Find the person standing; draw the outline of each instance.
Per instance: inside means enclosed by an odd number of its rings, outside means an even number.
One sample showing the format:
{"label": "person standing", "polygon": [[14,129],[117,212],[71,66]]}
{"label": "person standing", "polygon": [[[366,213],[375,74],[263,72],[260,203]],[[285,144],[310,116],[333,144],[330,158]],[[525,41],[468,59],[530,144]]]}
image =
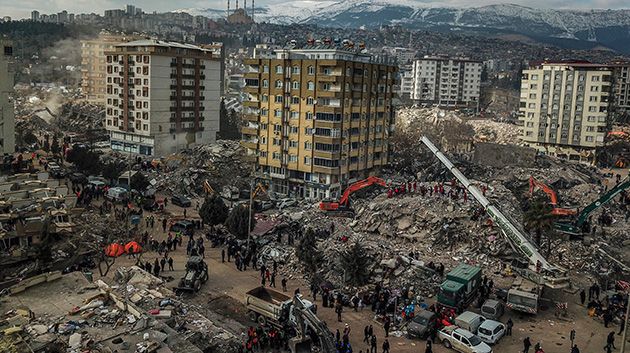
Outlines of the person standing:
{"label": "person standing", "polygon": [[169,257],[168,260],[169,269],[170,271],[174,271],[173,265],[173,261],[172,257]]}
{"label": "person standing", "polygon": [[512,332],[513,322],[511,318],[509,318],[506,324],[506,336],[511,336],[512,334]]}
{"label": "person standing", "polygon": [[374,335],[371,336],[370,345],[370,353],[377,353],[377,337]]}
{"label": "person standing", "polygon": [[586,298],[586,294],[583,288],[580,293],[580,299],[581,305],[584,305]]}
{"label": "person standing", "polygon": [[523,341],[523,353],[529,353],[529,350],[531,346],[531,342],[529,337],[526,337]]}
{"label": "person standing", "polygon": [[573,345],[572,350],[571,348],[571,353],[580,353],[580,351],[577,345]]}
{"label": "person standing", "polygon": [[337,318],[338,322],[342,322],[342,315],[343,307],[340,301],[337,301],[335,305],[335,311],[337,315]]}
{"label": "person standing", "polygon": [[607,339],[607,344],[604,348],[604,349],[608,349],[613,348],[611,349],[616,349],[615,344],[614,346],[615,332],[613,331],[609,333]]}
{"label": "person standing", "polygon": [[617,335],[622,335],[623,331],[624,331],[626,322],[626,318],[624,318],[626,317],[622,318],[620,325],[619,332],[618,331]]}
{"label": "person standing", "polygon": [[282,288],[283,292],[286,292],[287,290],[287,279],[285,278],[284,277],[281,281]]}
{"label": "person standing", "polygon": [[160,266],[162,270],[165,270],[166,266],[166,259],[164,258],[163,257],[160,261]]}
{"label": "person standing", "polygon": [[224,247],[221,251],[221,259],[222,263],[225,263],[225,251]]}
{"label": "person standing", "polygon": [[382,345],[382,347],[383,353],[389,353],[390,351],[390,345],[387,339],[385,339]]}
{"label": "person standing", "polygon": [[369,326],[366,325],[364,328],[364,337],[363,342],[368,343],[369,343]]}
{"label": "person standing", "polygon": [[385,318],[384,327],[385,333],[385,337],[388,337],[391,323],[391,321],[389,317],[387,317]]}
{"label": "person standing", "polygon": [[276,276],[276,274],[274,271],[271,275],[270,280],[270,287],[276,288],[275,280]]}
{"label": "person standing", "polygon": [[429,340],[427,340],[426,346],[425,353],[433,353],[432,348],[432,342],[429,338]]}

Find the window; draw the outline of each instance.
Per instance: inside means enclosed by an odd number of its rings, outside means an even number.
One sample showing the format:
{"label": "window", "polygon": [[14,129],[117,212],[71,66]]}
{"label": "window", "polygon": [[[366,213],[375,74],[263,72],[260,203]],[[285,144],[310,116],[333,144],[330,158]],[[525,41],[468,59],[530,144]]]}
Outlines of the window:
{"label": "window", "polygon": [[313,91],[315,88],[315,86],[313,82],[311,81],[310,80],[307,84],[307,89],[311,91]]}
{"label": "window", "polygon": [[300,98],[296,96],[292,96],[294,97],[291,97],[291,104],[299,104],[300,102]]}
{"label": "window", "polygon": [[268,110],[266,109],[261,109],[261,111],[260,115],[263,116],[267,116],[268,114]]}
{"label": "window", "polygon": [[292,89],[297,90],[300,88],[300,84],[299,81],[293,81],[292,84]]}
{"label": "window", "polygon": [[291,119],[298,119],[299,117],[299,112],[295,111],[291,111],[290,116]]}
{"label": "window", "polygon": [[298,159],[297,155],[290,155],[289,158],[289,162],[292,163],[297,163],[297,159]]}
{"label": "window", "polygon": [[312,120],[313,118],[313,113],[311,112],[307,112],[306,115],[306,120]]}
{"label": "window", "polygon": [[261,101],[266,103],[267,101],[268,103],[268,95],[264,94],[266,95],[262,95],[262,97]]}
{"label": "window", "polygon": [[307,100],[307,105],[314,105],[314,99],[312,97],[308,97]]}
{"label": "window", "polygon": [[304,157],[304,164],[309,165],[311,164],[311,158],[309,157]]}
{"label": "window", "polygon": [[282,110],[274,110],[274,117],[282,117]]}
{"label": "window", "polygon": [[591,79],[592,82],[599,82],[600,80],[600,76],[592,76]]}
{"label": "window", "polygon": [[276,95],[274,98],[274,102],[277,103],[282,103],[283,101],[283,96],[281,95]]}
{"label": "window", "polygon": [[292,140],[290,141],[289,142],[289,147],[292,148],[297,148],[298,146],[298,141]]}
{"label": "window", "polygon": [[292,74],[300,74],[300,67],[298,66],[293,66],[292,69]]}
{"label": "window", "polygon": [[276,80],[275,83],[275,88],[282,88],[283,86],[283,82],[280,80]]}
{"label": "window", "polygon": [[269,83],[268,80],[264,79],[262,82],[264,88],[268,88],[269,87]]}
{"label": "window", "polygon": [[268,73],[269,71],[269,67],[266,65],[263,66],[263,71],[264,73]]}
{"label": "window", "polygon": [[313,66],[309,66],[308,69],[308,75],[314,75],[315,73],[315,68]]}
{"label": "window", "polygon": [[277,152],[273,152],[272,157],[275,160],[279,160],[280,158],[280,154]]}
{"label": "window", "polygon": [[275,72],[278,74],[282,74],[283,72],[283,66],[279,65],[277,65],[275,69]]}
{"label": "window", "polygon": [[593,136],[586,136],[585,138],[587,142],[593,142],[594,140]]}

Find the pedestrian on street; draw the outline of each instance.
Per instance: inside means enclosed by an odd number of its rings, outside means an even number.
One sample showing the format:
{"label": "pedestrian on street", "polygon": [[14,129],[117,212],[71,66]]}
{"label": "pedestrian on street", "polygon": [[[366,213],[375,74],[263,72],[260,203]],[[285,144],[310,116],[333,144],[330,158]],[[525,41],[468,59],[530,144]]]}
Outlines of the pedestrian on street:
{"label": "pedestrian on street", "polygon": [[184,218],[187,218],[187,211],[185,207],[183,213]]}
{"label": "pedestrian on street", "polygon": [[164,258],[163,257],[160,261],[160,265],[161,269],[165,269],[166,267],[165,268],[166,263],[166,259]]}
{"label": "pedestrian on street", "polygon": [[391,321],[389,317],[387,317],[385,318],[384,327],[385,333],[385,337],[388,337],[391,323]]}
{"label": "pedestrian on street", "polygon": [[511,318],[509,318],[506,324],[506,336],[511,336],[512,334],[512,332],[513,322]]}
{"label": "pedestrian on street", "polygon": [[169,269],[170,271],[174,271],[173,265],[173,261],[172,257],[169,257],[168,260]]}
{"label": "pedestrian on street", "polygon": [[147,262],[145,265],[145,269],[148,273],[152,273],[152,266],[150,262]]}
{"label": "pedestrian on street", "polygon": [[371,336],[370,345],[370,353],[376,353],[377,351],[377,337],[374,335]]}
{"label": "pedestrian on street", "polygon": [[342,315],[343,307],[341,303],[342,302],[337,301],[337,302],[335,305],[335,311],[337,315],[337,318],[338,322],[342,322]]}
{"label": "pedestrian on street", "polygon": [[270,287],[276,288],[275,280],[276,276],[276,274],[274,271],[271,275],[270,280]]}
{"label": "pedestrian on street", "polygon": [[389,353],[390,351],[389,352],[390,348],[390,345],[387,339],[385,339],[382,345],[383,353]]}
{"label": "pedestrian on street", "polygon": [[524,350],[523,348],[523,353],[529,353],[529,350],[531,346],[531,342],[529,337],[527,337],[523,340],[523,344]]}
{"label": "pedestrian on street", "polygon": [[287,279],[285,278],[284,277],[281,281],[282,288],[283,292],[286,292],[287,290]]}
{"label": "pedestrian on street", "polygon": [[432,341],[429,339],[428,338],[426,345],[425,353],[433,353],[432,348]]}
{"label": "pedestrian on street", "polygon": [[613,348],[611,349],[616,349],[615,344],[614,346],[615,332],[613,331],[609,333],[607,339],[607,344],[604,348],[605,350],[608,349]]}
{"label": "pedestrian on street", "polygon": [[371,325],[369,325],[368,332],[368,337],[369,337],[373,336],[374,332],[373,330],[373,326]]}
{"label": "pedestrian on street", "polygon": [[577,345],[573,345],[572,350],[571,348],[571,353],[580,353],[580,351]]}
{"label": "pedestrian on street", "polygon": [[222,263],[225,263],[225,249],[222,249],[221,252],[221,259]]}
{"label": "pedestrian on street", "polygon": [[619,331],[617,334],[617,335],[621,335],[623,332],[625,328],[626,320],[625,316],[621,321]]}
{"label": "pedestrian on street", "polygon": [[583,288],[580,293],[580,299],[581,305],[584,305],[586,298],[586,294]]}
{"label": "pedestrian on street", "polygon": [[363,342],[368,343],[369,343],[369,326],[366,325],[364,328],[364,337]]}

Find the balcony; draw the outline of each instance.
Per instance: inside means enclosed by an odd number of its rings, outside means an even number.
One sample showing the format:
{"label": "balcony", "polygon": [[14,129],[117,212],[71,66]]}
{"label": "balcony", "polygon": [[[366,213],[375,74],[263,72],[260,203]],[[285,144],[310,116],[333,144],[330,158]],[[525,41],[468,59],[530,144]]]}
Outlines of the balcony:
{"label": "balcony", "polygon": [[257,136],[258,134],[258,125],[256,124],[248,124],[250,125],[242,126],[241,129],[241,133],[245,135],[252,135]]}
{"label": "balcony", "polygon": [[314,165],[313,167],[313,171],[314,173],[333,174],[338,174],[340,169],[338,168],[340,167],[332,167],[318,166]]}
{"label": "balcony", "polygon": [[336,82],[338,78],[338,76],[321,74],[317,76],[317,81],[322,82]]}
{"label": "balcony", "polygon": [[258,147],[258,139],[245,139],[241,140],[241,145],[247,148],[253,149],[257,149]]}

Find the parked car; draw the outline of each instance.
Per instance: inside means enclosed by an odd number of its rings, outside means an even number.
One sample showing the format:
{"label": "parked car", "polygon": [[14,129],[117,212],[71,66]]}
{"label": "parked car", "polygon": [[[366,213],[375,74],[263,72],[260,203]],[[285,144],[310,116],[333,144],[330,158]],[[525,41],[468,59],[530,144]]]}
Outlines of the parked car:
{"label": "parked car", "polygon": [[154,199],[148,198],[146,199],[145,199],[142,206],[144,210],[151,211],[157,210],[159,207],[159,203]]}
{"label": "parked car", "polygon": [[125,189],[121,187],[113,187],[108,189],[107,194],[104,196],[108,199],[113,202],[119,202],[124,201],[128,199],[128,191]]}
{"label": "parked car", "polygon": [[478,329],[478,333],[477,334],[481,340],[488,344],[492,345],[497,343],[505,334],[506,330],[506,326],[502,323],[497,321],[491,320],[485,320]]}
{"label": "parked car", "polygon": [[487,299],[484,303],[481,308],[481,314],[485,317],[489,319],[497,320],[503,315],[504,311],[504,307],[503,303],[497,300],[493,299]]}
{"label": "parked car", "polygon": [[75,184],[75,183],[82,184],[87,183],[88,179],[87,178],[83,173],[76,172],[71,174],[70,174],[69,178],[72,183]]}
{"label": "parked car", "polygon": [[453,325],[444,328],[438,331],[438,338],[446,348],[452,349],[464,353],[492,353],[492,349],[477,336],[471,332]]}
{"label": "parked car", "polygon": [[66,170],[58,166],[54,167],[49,167],[48,171],[50,176],[56,179],[60,179],[64,178],[67,174]]}
{"label": "parked car", "polygon": [[171,198],[171,200],[172,204],[177,205],[181,207],[190,207],[192,203],[191,204],[191,200],[184,196],[180,195],[176,195]]}
{"label": "parked car", "polygon": [[257,211],[265,211],[273,208],[274,206],[274,202],[272,201],[263,201],[255,200],[254,205],[254,209]]}
{"label": "parked car", "polygon": [[421,310],[420,312],[416,312],[415,316],[408,325],[407,333],[410,338],[416,337],[425,339],[429,334],[435,327],[437,322],[437,315],[433,312],[426,310]]}
{"label": "parked car", "polygon": [[194,225],[192,222],[185,220],[180,220],[171,225],[171,226],[169,230],[171,232],[176,232],[174,233],[180,232],[184,234],[185,235],[189,235],[194,233]]}
{"label": "parked car", "polygon": [[278,205],[278,209],[282,210],[289,207],[295,206],[297,205],[297,201],[295,199],[287,198],[282,200],[281,199]]}
{"label": "parked car", "polygon": [[482,323],[487,319],[480,315],[470,311],[465,311],[456,317],[454,323],[461,328],[465,329],[475,334],[476,334],[478,329]]}

